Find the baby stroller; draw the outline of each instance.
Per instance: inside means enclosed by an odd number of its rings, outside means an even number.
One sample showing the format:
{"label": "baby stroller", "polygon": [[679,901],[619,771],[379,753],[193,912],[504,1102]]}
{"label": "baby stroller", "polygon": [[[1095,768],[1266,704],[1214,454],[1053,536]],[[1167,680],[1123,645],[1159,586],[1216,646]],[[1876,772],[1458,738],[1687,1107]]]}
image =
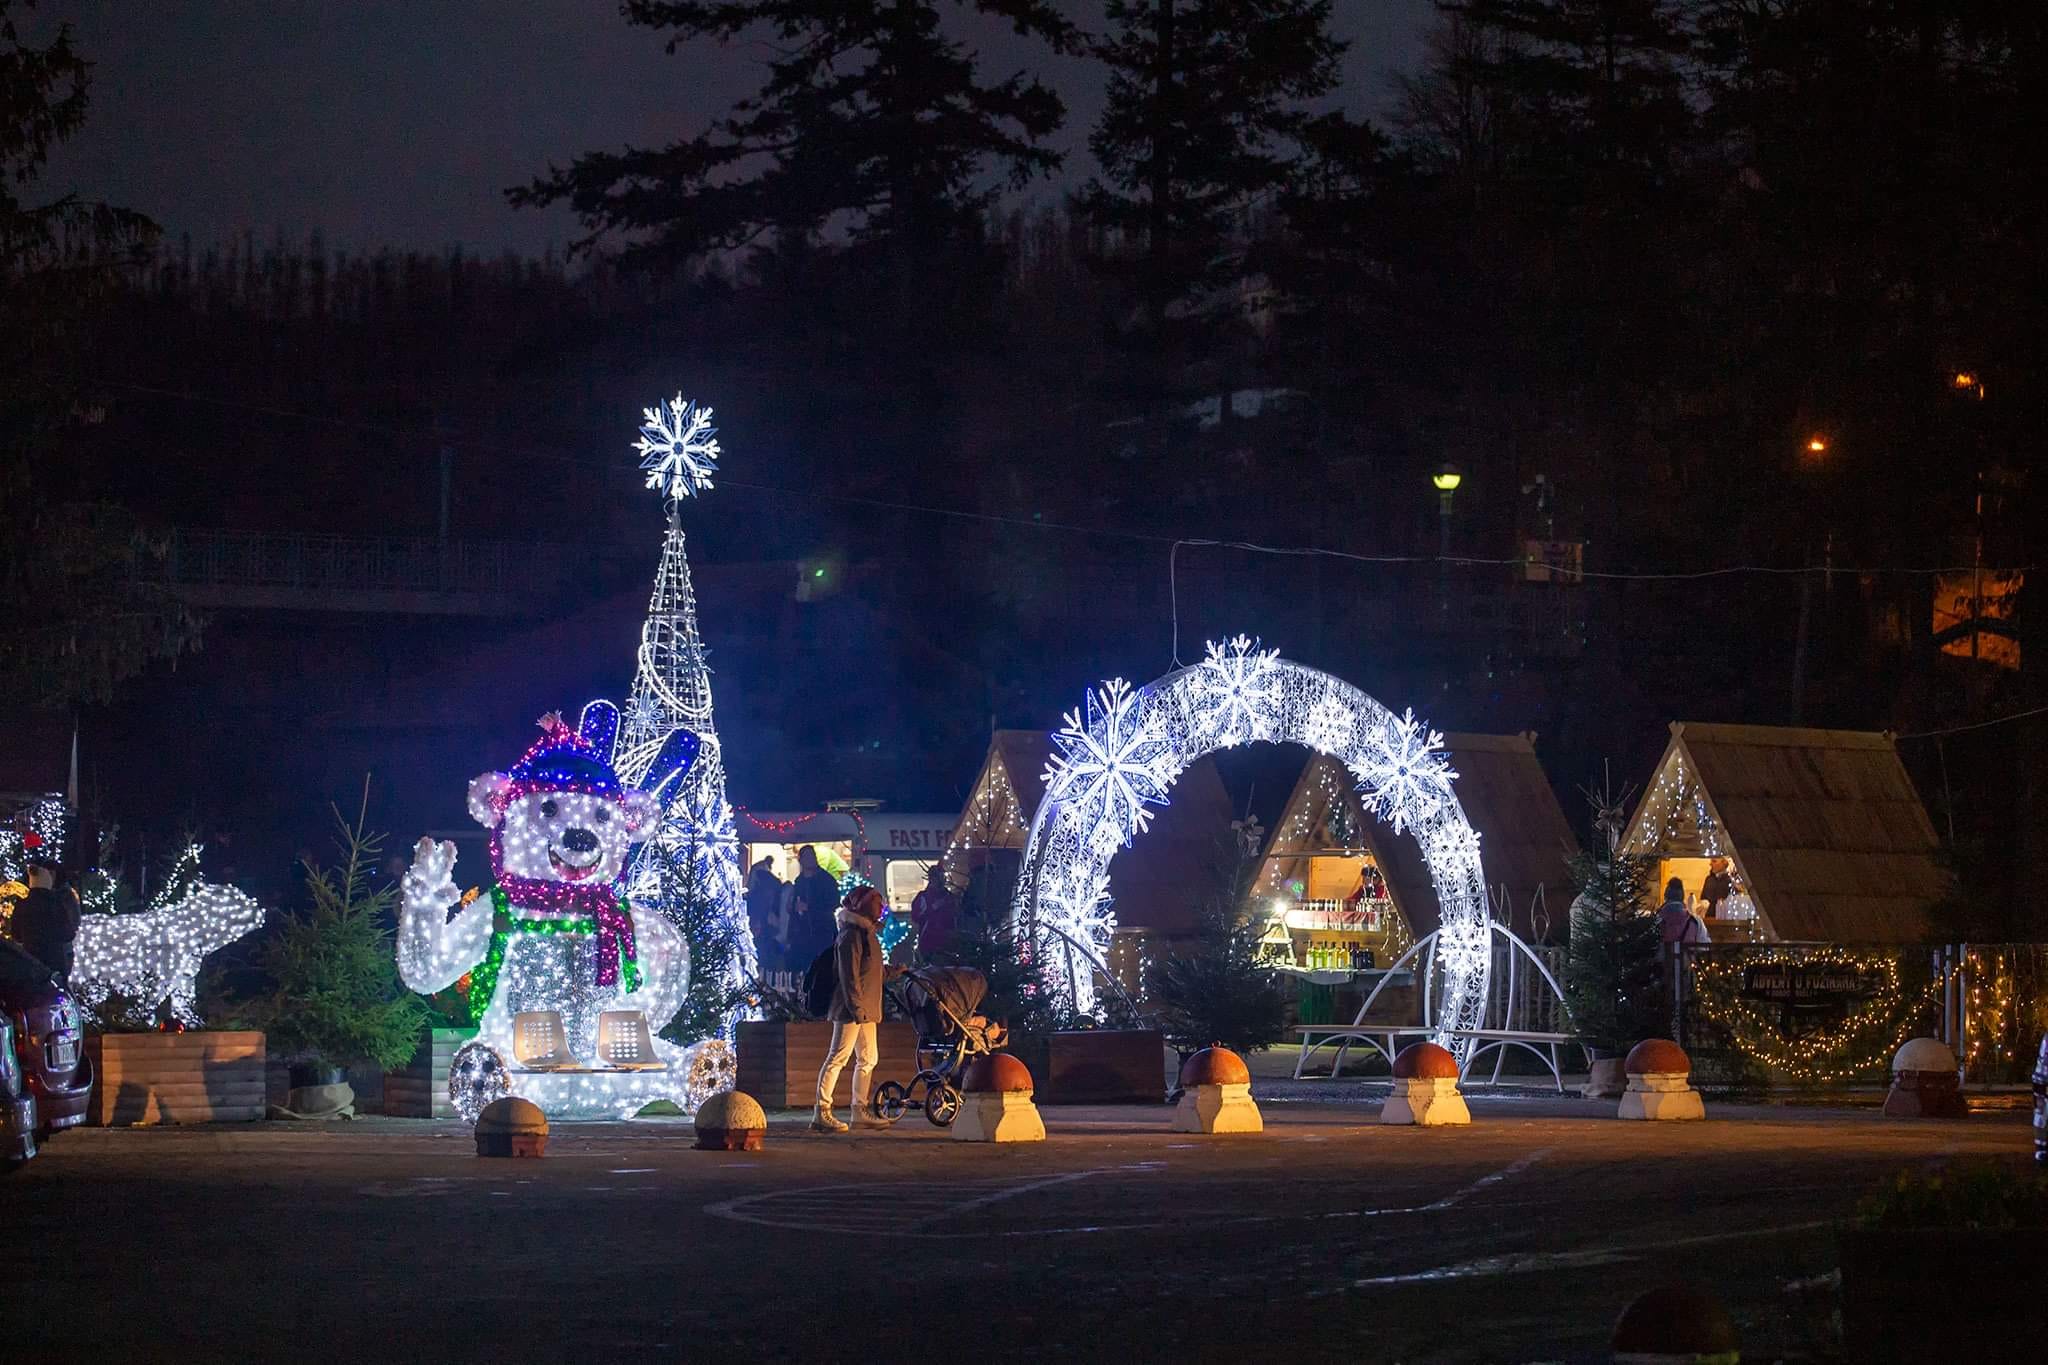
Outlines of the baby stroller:
{"label": "baby stroller", "polygon": [[976,970],[959,967],[919,967],[905,971],[897,988],[897,999],[916,1030],[918,1072],[908,1087],[896,1081],[883,1082],[875,1092],[874,1113],[893,1124],[912,1108],[921,1109],[930,1123],[942,1127],[951,1125],[962,1103],[958,1084],[969,1058],[990,1054],[1007,1039],[1005,1026],[976,1012],[987,991],[986,977]]}

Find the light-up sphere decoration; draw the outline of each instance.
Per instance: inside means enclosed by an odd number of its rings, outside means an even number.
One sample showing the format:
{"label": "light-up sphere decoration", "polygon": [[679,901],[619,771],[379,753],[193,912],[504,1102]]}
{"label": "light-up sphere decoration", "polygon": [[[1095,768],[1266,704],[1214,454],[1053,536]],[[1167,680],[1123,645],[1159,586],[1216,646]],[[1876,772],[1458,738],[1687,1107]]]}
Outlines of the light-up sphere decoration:
{"label": "light-up sphere decoration", "polygon": [[1297,743],[1343,762],[1357,782],[1366,807],[1400,833],[1416,837],[1430,870],[1443,914],[1436,958],[1444,976],[1439,1041],[1457,1053],[1470,1046],[1449,1032],[1482,1024],[1490,962],[1489,924],[1477,833],[1470,827],[1455,796],[1441,736],[1408,713],[1397,715],[1345,681],[1288,660],[1242,636],[1207,645],[1204,659],[1135,690],[1121,678],[1108,681],[1067,717],[1044,775],[1046,789],[1031,826],[1014,903],[1018,921],[1037,928],[1081,1011],[1096,1003],[1095,972],[1108,975],[1107,949],[1117,922],[1109,891],[1109,862],[1141,834],[1181,773],[1206,753],[1251,742]]}
{"label": "light-up sphere decoration", "polygon": [[[397,954],[403,981],[421,993],[444,990],[465,977],[478,1035],[452,1058],[448,1093],[457,1112],[472,1123],[491,1101],[510,1094],[530,1101],[552,1117],[629,1117],[658,1099],[689,1110],[723,1068],[701,1045],[681,1048],[653,1036],[677,1013],[689,988],[689,952],[681,933],[665,916],[629,898],[618,889],[631,846],[651,832],[660,814],[660,793],[696,760],[697,736],[678,729],[637,787],[622,784],[611,762],[620,722],[616,707],[601,701],[587,705],[575,730],[553,715],[542,718],[542,735],[508,771],[482,774],[469,785],[469,811],[490,832],[491,883],[485,894],[465,899],[454,881],[455,847],[422,839],[403,881]],[[545,1049],[521,1048],[516,1020],[523,1015],[548,1022],[553,1034]]]}

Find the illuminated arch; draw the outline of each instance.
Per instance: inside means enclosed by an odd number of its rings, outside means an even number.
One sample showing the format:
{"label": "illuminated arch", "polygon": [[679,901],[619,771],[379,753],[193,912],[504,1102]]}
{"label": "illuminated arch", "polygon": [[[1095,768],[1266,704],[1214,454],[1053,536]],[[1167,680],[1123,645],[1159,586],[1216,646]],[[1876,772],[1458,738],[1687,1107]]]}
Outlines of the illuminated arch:
{"label": "illuminated arch", "polygon": [[1451,789],[1455,777],[1442,750],[1442,737],[1407,714],[1397,715],[1342,679],[1289,661],[1241,636],[1221,644],[1210,642],[1204,659],[1133,691],[1121,678],[1107,682],[1064,720],[1027,842],[1013,909],[1020,923],[1042,930],[1050,951],[1072,955],[1076,947],[1088,960],[1069,975],[1077,1006],[1084,1011],[1095,1005],[1094,973],[1107,975],[1106,951],[1117,921],[1109,892],[1109,865],[1117,851],[1139,837],[1179,776],[1192,762],[1216,750],[1254,742],[1296,743],[1336,759],[1349,768],[1373,814],[1418,839],[1442,907],[1435,954],[1445,976],[1439,1027],[1447,1047],[1460,1042],[1449,1030],[1478,1028],[1484,1014],[1490,958],[1489,919],[1477,836]]}

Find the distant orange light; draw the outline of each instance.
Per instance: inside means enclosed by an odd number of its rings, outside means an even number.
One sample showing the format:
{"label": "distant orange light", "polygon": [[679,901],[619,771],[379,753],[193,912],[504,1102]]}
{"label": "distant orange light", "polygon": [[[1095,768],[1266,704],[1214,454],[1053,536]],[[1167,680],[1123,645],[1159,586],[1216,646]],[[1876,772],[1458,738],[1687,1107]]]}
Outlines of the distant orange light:
{"label": "distant orange light", "polygon": [[1822,436],[1817,434],[1808,438],[1805,444],[1806,451],[1815,454],[1825,453],[1828,448],[1828,441]]}
{"label": "distant orange light", "polygon": [[1958,371],[1953,376],[1952,383],[1955,388],[1961,390],[1974,389],[1978,383],[1973,373],[1966,371]]}

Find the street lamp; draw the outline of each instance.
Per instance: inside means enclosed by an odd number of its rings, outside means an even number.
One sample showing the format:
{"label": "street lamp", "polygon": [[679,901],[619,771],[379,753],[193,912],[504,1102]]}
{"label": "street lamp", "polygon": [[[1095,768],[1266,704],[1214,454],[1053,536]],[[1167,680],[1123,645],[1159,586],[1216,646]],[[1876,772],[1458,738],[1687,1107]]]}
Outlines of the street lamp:
{"label": "street lamp", "polygon": [[1439,590],[1440,612],[1447,617],[1449,613],[1448,586],[1448,565],[1450,549],[1450,530],[1454,496],[1462,481],[1462,471],[1455,465],[1446,461],[1430,478],[1440,497]]}

